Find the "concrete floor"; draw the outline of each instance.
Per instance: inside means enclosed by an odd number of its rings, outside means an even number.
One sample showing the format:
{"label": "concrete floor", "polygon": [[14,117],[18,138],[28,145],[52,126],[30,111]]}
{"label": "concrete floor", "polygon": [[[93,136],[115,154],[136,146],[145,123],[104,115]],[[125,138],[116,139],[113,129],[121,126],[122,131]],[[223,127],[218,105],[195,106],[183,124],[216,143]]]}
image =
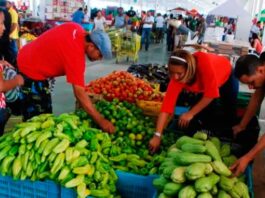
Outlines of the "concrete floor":
{"label": "concrete floor", "polygon": [[[65,78],[61,77],[56,79],[55,89],[53,96],[53,103],[54,113],[57,114],[74,111],[75,105],[75,99],[72,92],[72,88],[70,84],[67,84]],[[115,70],[126,70],[133,63],[124,61],[118,64],[115,63],[115,59],[112,60],[96,62],[92,63],[87,60],[86,77],[86,83],[92,80],[110,73]],[[152,44],[148,52],[142,50],[139,54],[139,59],[138,63],[144,63],[142,64],[151,63],[156,63],[163,64],[167,63],[168,56],[168,52],[166,50],[165,44]],[[265,183],[265,163],[264,152],[256,158],[254,165],[254,173],[255,195],[256,198],[265,198],[265,191],[264,187]],[[264,122],[265,118],[265,104],[263,104],[260,116],[261,134],[265,131],[265,126]],[[241,84],[240,89],[242,91],[249,91],[247,87]]]}

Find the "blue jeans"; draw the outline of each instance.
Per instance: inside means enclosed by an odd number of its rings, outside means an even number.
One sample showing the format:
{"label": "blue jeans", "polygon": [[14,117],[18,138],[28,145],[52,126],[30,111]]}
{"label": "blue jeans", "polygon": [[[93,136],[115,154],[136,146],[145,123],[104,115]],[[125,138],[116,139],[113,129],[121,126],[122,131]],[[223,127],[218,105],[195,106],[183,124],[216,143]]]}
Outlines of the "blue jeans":
{"label": "blue jeans", "polygon": [[143,28],[142,33],[142,37],[141,41],[142,47],[145,42],[145,50],[148,50],[150,41],[151,28]]}
{"label": "blue jeans", "polygon": [[11,39],[10,42],[10,51],[13,57],[16,58],[17,56],[18,51],[17,40]]}
{"label": "blue jeans", "polygon": [[5,125],[7,121],[7,109],[5,108],[0,108],[0,136],[2,136],[4,132]]}

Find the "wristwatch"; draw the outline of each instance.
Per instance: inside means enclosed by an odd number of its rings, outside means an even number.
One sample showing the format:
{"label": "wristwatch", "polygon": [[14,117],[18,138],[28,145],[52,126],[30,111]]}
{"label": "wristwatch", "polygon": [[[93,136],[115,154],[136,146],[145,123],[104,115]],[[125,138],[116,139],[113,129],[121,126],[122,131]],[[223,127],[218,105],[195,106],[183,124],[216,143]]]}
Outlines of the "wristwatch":
{"label": "wristwatch", "polygon": [[161,138],[162,134],[158,132],[155,132],[154,135],[160,138]]}

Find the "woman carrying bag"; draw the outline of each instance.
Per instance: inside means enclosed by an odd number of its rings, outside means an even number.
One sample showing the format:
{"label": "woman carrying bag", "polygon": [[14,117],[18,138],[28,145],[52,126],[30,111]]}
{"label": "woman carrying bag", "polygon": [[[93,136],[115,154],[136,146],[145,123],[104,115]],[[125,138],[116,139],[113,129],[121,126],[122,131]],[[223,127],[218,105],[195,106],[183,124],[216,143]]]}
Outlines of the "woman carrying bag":
{"label": "woman carrying bag", "polygon": [[209,53],[201,52],[196,52],[192,54],[184,50],[179,50],[174,52],[173,52],[169,59],[168,65],[170,80],[157,123],[156,130],[153,137],[149,142],[151,152],[155,152],[159,148],[164,127],[169,116],[173,114],[178,97],[182,90],[185,90],[190,92],[203,94],[201,98],[195,105],[191,107],[189,111],[180,115],[178,125],[182,128],[188,127],[189,123],[196,117],[203,115],[209,115],[207,108],[215,99],[220,97],[223,104],[223,109],[225,113],[225,117],[231,122],[233,122],[235,118],[235,108],[238,90],[239,87],[237,79],[233,76],[232,67],[229,60],[225,57]]}

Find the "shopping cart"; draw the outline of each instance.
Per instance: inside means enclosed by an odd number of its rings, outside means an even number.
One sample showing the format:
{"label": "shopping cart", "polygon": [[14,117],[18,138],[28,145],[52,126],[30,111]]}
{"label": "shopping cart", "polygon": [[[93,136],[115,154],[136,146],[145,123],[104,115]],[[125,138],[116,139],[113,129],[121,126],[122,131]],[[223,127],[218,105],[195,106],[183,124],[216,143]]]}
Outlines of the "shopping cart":
{"label": "shopping cart", "polygon": [[140,49],[141,41],[141,37],[135,33],[131,32],[132,31],[127,31],[117,38],[116,44],[117,42],[116,56],[116,63],[118,63],[120,62],[122,58],[126,58],[127,62],[128,61],[131,59],[134,63],[137,62],[138,58],[138,53]]}

